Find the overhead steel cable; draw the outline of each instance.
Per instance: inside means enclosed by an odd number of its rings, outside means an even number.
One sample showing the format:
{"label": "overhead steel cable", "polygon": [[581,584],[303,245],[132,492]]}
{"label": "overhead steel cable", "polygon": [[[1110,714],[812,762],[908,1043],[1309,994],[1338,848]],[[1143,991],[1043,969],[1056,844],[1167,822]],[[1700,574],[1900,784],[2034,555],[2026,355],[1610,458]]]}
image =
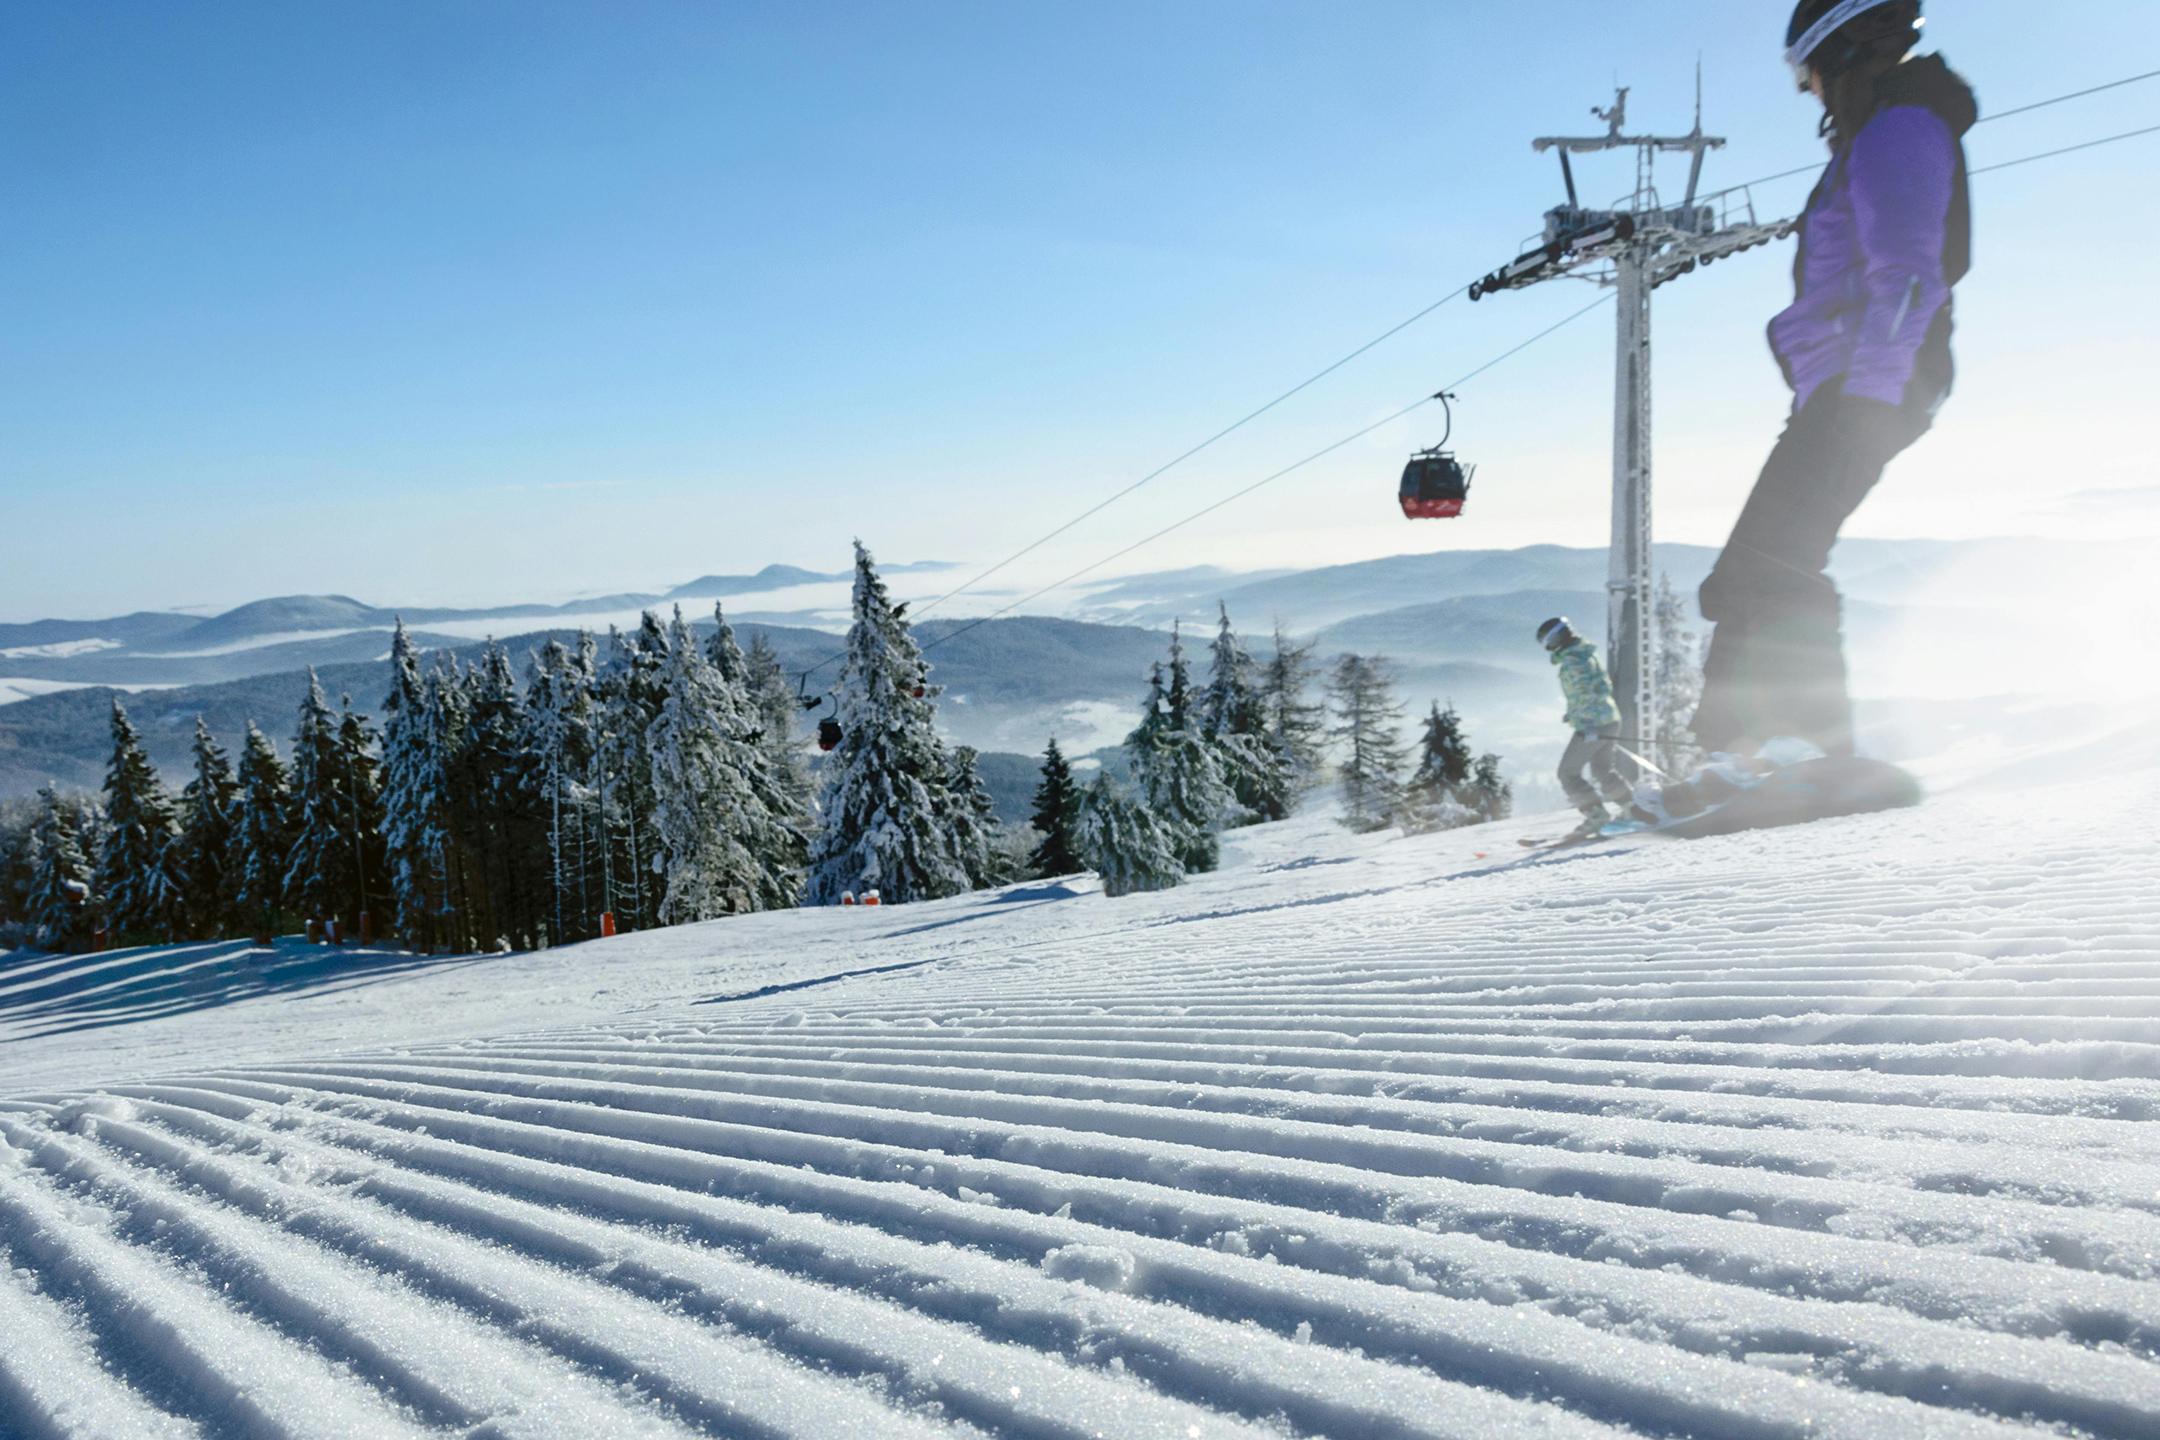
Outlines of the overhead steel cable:
{"label": "overhead steel cable", "polygon": [[[1612,300],[1607,294],[1433,393],[1072,573],[921,645],[924,653],[1064,587],[1327,456],[1430,403],[1441,393],[1457,389]],[[1001,561],[968,582],[924,605],[925,611],[960,594],[1121,499],[1467,292],[1467,285],[1429,305],[1175,459]],[[1968,173],[1977,176],[2159,133],[2158,124],[1975,168]],[[2005,118],[2160,76],[2159,70],[2041,101],[1988,118]],[[843,649],[798,673],[799,684],[845,657]],[[1749,182],[1756,185],[1820,167],[1810,166]],[[1743,185],[1702,198],[1711,199],[1748,187]]]}
{"label": "overhead steel cable", "polygon": [[1441,394],[1451,392],[1609,303],[1614,298],[1608,293],[1432,393],[1325,446],[1300,459],[1214,501],[1184,517],[990,613],[970,621],[922,645],[924,653],[1071,584],[1140,549],[1328,456],[1435,401]]}
{"label": "overhead steel cable", "polygon": [[[2015,107],[2011,109],[1981,116],[1975,123],[1975,128],[2150,80],[2160,79],[2160,70],[2153,70]],[[1815,162],[1753,179],[1699,196],[1696,204],[1706,204],[1757,186],[1822,170],[1824,162]],[[1999,170],[2021,161],[1986,167]],[[2138,131],[2110,139],[2126,138],[2147,132]],[[1973,174],[1983,173],[1974,169]]]}
{"label": "overhead steel cable", "polygon": [[1975,124],[1990,123],[2145,81],[2160,78],[2160,70],[2153,70],[2007,110],[1983,116]]}
{"label": "overhead steel cable", "polygon": [[[1254,421],[1468,292],[1466,285],[1419,310],[1247,414],[952,589],[914,608],[917,618],[966,593]],[[2134,75],[2034,102],[1982,118],[1978,124],[2005,119],[2160,77],[2160,69]],[[1820,163],[1797,167],[1712,193],[1703,200],[1713,200],[1759,185],[1820,170]],[[1973,170],[1974,175],[2150,132],[2138,131],[2063,150]]]}
{"label": "overhead steel cable", "polygon": [[1976,176],[2062,156],[2160,132],[2160,124],[2121,133],[1973,169],[1969,173]]}
{"label": "overhead steel cable", "polygon": [[1418,311],[1192,447],[986,569],[959,586],[919,606],[918,616],[968,591],[1049,542],[1056,539],[1252,422],[1468,292],[1466,285]]}

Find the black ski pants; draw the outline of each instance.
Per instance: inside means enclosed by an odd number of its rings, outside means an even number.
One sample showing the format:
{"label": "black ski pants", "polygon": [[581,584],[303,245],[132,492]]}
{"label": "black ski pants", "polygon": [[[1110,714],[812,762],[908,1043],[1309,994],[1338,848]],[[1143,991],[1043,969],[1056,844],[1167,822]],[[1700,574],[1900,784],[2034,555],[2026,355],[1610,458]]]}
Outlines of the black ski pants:
{"label": "black ski pants", "polygon": [[1846,397],[1835,383],[1818,392],[1790,423],[1774,449],[1719,559],[1700,591],[1701,613],[1713,625],[1702,696],[1692,727],[1698,742],[1713,752],[1786,735],[1809,739],[1833,755],[1849,755],[1853,745],[1853,722],[1841,628],[1842,600],[1826,569],[1840,530],[1878,482],[1889,462],[1929,429],[1932,406],[1912,400],[1900,408]]}
{"label": "black ski pants", "polygon": [[1619,772],[1617,750],[1617,729],[1608,728],[1595,732],[1576,732],[1565,750],[1559,766],[1558,777],[1570,803],[1585,814],[1603,813],[1602,800],[1624,805],[1632,800],[1632,791]]}

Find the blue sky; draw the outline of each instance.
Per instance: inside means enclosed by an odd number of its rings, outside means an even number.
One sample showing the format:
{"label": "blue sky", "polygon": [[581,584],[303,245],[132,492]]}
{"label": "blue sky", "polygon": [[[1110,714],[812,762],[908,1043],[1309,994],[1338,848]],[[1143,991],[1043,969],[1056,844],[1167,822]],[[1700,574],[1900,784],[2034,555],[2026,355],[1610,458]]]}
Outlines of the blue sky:
{"label": "blue sky", "polygon": [[[1634,87],[1634,126],[1685,129],[1699,51],[1711,130],[1732,137],[1707,179],[1724,184],[1817,159],[1813,114],[1778,56],[1782,7],[1682,0],[1517,5],[1452,3],[623,3],[92,0],[7,7],[0,37],[0,619],[232,603],[270,593],[337,590],[380,603],[482,602],[664,584],[775,560],[837,569],[854,534],[891,559],[991,560],[1514,252],[1559,188],[1532,135],[1590,129],[1616,78]],[[1962,386],[1937,435],[1902,463],[1855,527],[1878,534],[2106,533],[2159,524],[2148,423],[2160,286],[2148,267],[2111,260],[2156,232],[2155,138],[1977,180],[1980,267],[1960,293]],[[1604,541],[1612,329],[1597,315],[1464,390],[1457,441],[1483,468],[1470,520],[1409,527],[1388,496],[1403,452],[1438,436],[1408,420],[1130,560],[1124,568],[1312,562],[1448,546]],[[1718,540],[1778,427],[1786,401],[1760,336],[1787,283],[1787,252],[1762,252],[1659,293],[1658,452],[1662,535]],[[1082,564],[1454,378],[1591,298],[1578,286],[1551,286],[1439,313],[1030,560],[1041,575]],[[1997,109],[2160,65],[2160,9],[2143,0],[2084,0],[2074,26],[2047,27],[2042,6],[1978,0],[1938,7],[1931,37]],[[1976,165],[2160,121],[2156,83],[1976,131]],[[1798,206],[1804,178],[1761,190],[1764,212]],[[1585,169],[1585,190],[1617,196],[1628,177]]]}

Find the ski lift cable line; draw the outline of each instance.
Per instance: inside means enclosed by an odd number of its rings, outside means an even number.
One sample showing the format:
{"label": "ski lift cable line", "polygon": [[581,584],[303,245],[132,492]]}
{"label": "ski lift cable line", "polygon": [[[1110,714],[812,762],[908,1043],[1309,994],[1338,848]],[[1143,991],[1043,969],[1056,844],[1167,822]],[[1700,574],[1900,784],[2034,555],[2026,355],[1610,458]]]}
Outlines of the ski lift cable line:
{"label": "ski lift cable line", "polygon": [[2062,156],[2160,132],[2160,124],[2121,133],[1973,169],[1970,173],[1976,176]]}
{"label": "ski lift cable line", "polygon": [[[1979,117],[1974,123],[1977,127],[2135,84],[2160,78],[2160,70],[2152,70]],[[1743,182],[1699,197],[1697,203],[1709,203],[1760,185],[1820,171],[1823,163],[1815,162]],[[1989,169],[2008,168],[1997,164]]]}
{"label": "ski lift cable line", "polygon": [[[918,617],[967,592],[1186,462],[1465,294],[1469,287],[1465,286],[1427,305],[1237,420],[952,589],[916,607]],[[1981,118],[1981,125],[2160,77],[2159,69],[2062,94]],[[1820,164],[1810,164],[1749,181],[1703,198],[1714,199],[1759,185],[1819,170]]]}
{"label": "ski lift cable line", "polygon": [[1216,500],[1198,510],[999,609],[922,644],[923,654],[1089,575],[1280,480],[1434,402],[1577,321],[1612,301],[1614,297],[1607,293],[1470,372],[1406,406],[1343,437],[1293,463]]}
{"label": "ski lift cable line", "polygon": [[[1338,442],[1324,450],[1316,453],[1241,490],[1213,503],[1202,510],[1184,518],[1104,559],[1093,564],[1051,585],[1024,596],[997,610],[976,619],[945,635],[926,643],[922,648],[925,652],[994,619],[1001,618],[1012,611],[1072,582],[1172,532],[1205,516],[1242,497],[1315,461],[1370,432],[1431,402],[1439,394],[1451,391],[1482,375],[1496,366],[1578,319],[1614,297],[1608,294],[1581,310],[1575,312],[1561,321],[1451,383],[1440,390],[1387,418]],[[1969,173],[1975,176],[2016,167],[2062,156],[2160,132],[2160,124],[2104,137],[2057,149],[1972,169]],[[1466,291],[1465,286],[1463,291],[1454,292],[1393,328],[1323,371],[1317,373],[1302,385],[1278,398],[1266,406],[1237,423],[1241,425],[1304,388],[1388,338]],[[796,673],[799,685],[807,684],[809,678],[844,658],[846,651],[838,651],[804,670]],[[1051,539],[1088,517],[1084,515],[1068,523],[1059,530],[1032,544],[1001,563],[997,568],[1002,568]],[[1137,488],[1136,484],[1086,513],[1091,515],[1108,504]],[[1192,453],[1231,432],[1227,430],[1188,453]],[[968,587],[964,586],[939,599],[949,599]],[[2057,103],[2061,100],[2074,97],[2059,97],[2057,101],[2038,102],[2042,104]],[[2113,83],[2117,85],[2132,83],[2129,79]],[[990,572],[986,571],[975,579],[986,578]],[[1802,168],[1812,170],[1820,167],[1810,166]],[[1785,174],[1797,174],[1802,172],[1796,170]],[[1750,184],[1766,183],[1762,179]],[[2096,88],[2104,89],[2113,87],[2105,86]],[[2140,76],[2132,79],[2148,78]]]}
{"label": "ski lift cable line", "polygon": [[1464,294],[1469,290],[1466,285],[1421,309],[1184,452],[979,573],[961,585],[915,608],[918,616],[966,592],[1113,505],[1319,382]]}
{"label": "ski lift cable line", "polygon": [[1990,123],[2145,81],[2160,78],[2160,70],[2154,70],[2120,79],[1985,116],[1976,121],[1976,125]]}

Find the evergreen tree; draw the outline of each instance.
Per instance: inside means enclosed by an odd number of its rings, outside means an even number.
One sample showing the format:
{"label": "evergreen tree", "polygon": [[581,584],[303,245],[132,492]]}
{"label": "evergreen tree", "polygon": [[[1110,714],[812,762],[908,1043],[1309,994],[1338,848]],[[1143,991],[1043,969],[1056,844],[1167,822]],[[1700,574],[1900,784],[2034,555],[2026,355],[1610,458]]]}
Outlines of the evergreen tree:
{"label": "evergreen tree", "polygon": [[1210,682],[1201,699],[1201,726],[1215,747],[1236,801],[1240,820],[1260,822],[1282,820],[1290,814],[1296,785],[1291,763],[1284,751],[1269,740],[1267,711],[1255,680],[1255,664],[1232,629],[1226,606],[1220,606],[1218,635],[1211,648]]}
{"label": "evergreen tree", "polygon": [[112,702],[110,719],[113,751],[104,788],[108,821],[99,861],[97,882],[109,931],[121,943],[143,943],[174,939],[183,924],[185,897],[181,881],[174,873],[176,824],[173,808],[125,710],[116,697]]}
{"label": "evergreen tree", "polygon": [[723,699],[721,719],[727,765],[736,773],[747,798],[732,823],[760,869],[755,909],[784,908],[799,903],[808,855],[811,810],[807,770],[791,742],[795,700],[767,647],[767,660],[754,663],[741,649],[721,608],[715,604],[715,631],[707,646]]}
{"label": "evergreen tree", "polygon": [[27,918],[27,897],[37,858],[35,840],[36,811],[19,805],[0,801],[0,948],[13,948],[28,945],[32,938]]}
{"label": "evergreen tree", "polygon": [[748,664],[723,616],[712,641],[701,655],[678,611],[670,630],[666,697],[649,744],[654,763],[655,827],[665,884],[661,918],[667,924],[790,906],[797,901],[807,853],[805,836],[775,811],[793,801],[769,771],[758,719],[752,712],[747,692]]}
{"label": "evergreen tree", "polygon": [[1079,798],[1071,769],[1054,736],[1048,744],[1041,770],[1041,780],[1034,797],[1032,825],[1042,838],[1028,858],[1029,871],[1037,878],[1053,878],[1077,873],[1086,868],[1076,850],[1073,836]]}
{"label": "evergreen tree", "polygon": [[667,637],[654,615],[646,613],[634,637],[610,630],[610,654],[599,684],[602,718],[599,766],[610,853],[603,864],[611,878],[609,906],[624,931],[655,924],[658,897],[651,882],[655,850],[653,772],[647,739],[666,695]]}
{"label": "evergreen tree", "polygon": [[29,877],[25,902],[25,919],[43,948],[61,952],[79,949],[87,943],[95,926],[92,890],[92,869],[83,844],[79,815],[50,785],[39,791],[39,814],[29,841]]}
{"label": "evergreen tree", "polygon": [[407,946],[425,949],[446,942],[451,859],[447,809],[447,736],[443,733],[441,708],[421,674],[416,653],[400,620],[393,636],[391,689],[384,702],[382,798],[387,877],[394,903],[395,929]]}
{"label": "evergreen tree", "polygon": [[[466,762],[471,706],[468,678],[451,656],[440,654],[422,680],[423,723],[438,739],[441,768],[441,821],[444,840],[440,939],[447,948],[459,951],[475,949],[491,926],[491,918],[486,912],[486,867],[481,850],[484,837],[474,831],[477,803],[471,791],[472,772]],[[490,934],[484,943],[494,945],[497,937]]]}
{"label": "evergreen tree", "polygon": [[576,720],[577,782],[574,788],[576,826],[573,832],[578,923],[572,927],[572,939],[598,935],[608,875],[605,819],[599,786],[603,714],[600,701],[600,677],[596,642],[590,631],[580,630],[571,653],[571,682],[581,698]]}
{"label": "evergreen tree", "polygon": [[802,742],[795,729],[803,707],[768,638],[761,631],[754,638],[746,660],[746,690],[750,713],[757,725],[757,742],[783,803],[774,806],[776,817],[806,837],[814,820],[814,790]]}
{"label": "evergreen tree", "polygon": [[810,904],[835,904],[844,893],[877,889],[884,900],[896,903],[950,896],[968,889],[969,877],[946,825],[953,808],[946,788],[947,760],[934,728],[933,693],[920,652],[902,616],[896,612],[869,552],[857,541],[852,620],[839,679],[838,717],[843,735],[828,764],[820,830],[811,854],[807,899]]}
{"label": "evergreen tree", "polygon": [[739,693],[746,687],[748,679],[748,661],[724,612],[724,605],[716,600],[714,607],[715,629],[706,642],[707,658],[723,683],[732,691]]}
{"label": "evergreen tree", "polygon": [[1218,750],[1200,729],[1181,641],[1174,628],[1169,664],[1155,669],[1141,723],[1127,739],[1126,747],[1135,779],[1155,817],[1175,839],[1177,851],[1188,873],[1211,872],[1219,862],[1218,831],[1235,805]]}
{"label": "evergreen tree", "polygon": [[1274,632],[1274,653],[1260,675],[1259,698],[1263,721],[1263,731],[1287,772],[1290,799],[1318,783],[1324,768],[1324,744],[1327,728],[1323,706],[1309,698],[1314,671],[1312,644],[1296,645],[1278,622]]}
{"label": "evergreen tree", "polygon": [[1659,765],[1677,775],[1687,775],[1697,768],[1704,756],[1690,728],[1704,688],[1702,645],[1690,621],[1688,608],[1666,574],[1660,574],[1655,596],[1653,617],[1658,647],[1653,677],[1657,717],[1655,740]]}
{"label": "evergreen tree", "polygon": [[1185,872],[1179,837],[1161,822],[1150,806],[1121,790],[1104,775],[1083,791],[1076,809],[1073,839],[1079,854],[1100,877],[1105,896],[1114,898],[1138,892],[1168,889],[1179,885]]}
{"label": "evergreen tree", "polygon": [[1472,792],[1474,763],[1467,740],[1462,733],[1460,717],[1451,704],[1445,711],[1435,701],[1427,718],[1415,768],[1397,810],[1397,819],[1406,832],[1419,833],[1477,824],[1482,818]]}
{"label": "evergreen tree", "polygon": [[1512,786],[1501,775],[1501,756],[1487,752],[1477,759],[1471,787],[1477,809],[1483,821],[1510,819],[1513,809]]}
{"label": "evergreen tree", "polygon": [[1003,828],[995,813],[995,805],[979,772],[979,753],[973,746],[955,746],[950,752],[946,787],[951,800],[950,825],[954,846],[974,889],[991,888],[1009,883],[1018,877],[1008,869]]}
{"label": "evergreen tree", "polygon": [[281,888],[286,903],[308,921],[329,921],[337,918],[351,894],[353,863],[352,801],[346,785],[338,741],[338,719],[329,706],[314,670],[310,667],[308,692],[300,705],[290,777],[291,842]]}
{"label": "evergreen tree", "polygon": [[235,815],[234,852],[237,859],[237,904],[240,918],[258,940],[274,935],[283,913],[283,882],[291,847],[287,772],[269,739],[249,721],[238,771],[239,799]]}
{"label": "evergreen tree", "polygon": [[660,924],[683,924],[759,908],[759,862],[744,843],[737,821],[752,801],[738,771],[730,764],[728,726],[734,717],[722,673],[693,642],[678,607],[670,631],[665,694],[649,741],[654,801],[655,873],[661,883]]}
{"label": "evergreen tree", "polygon": [[587,794],[583,781],[593,760],[592,698],[579,654],[559,641],[550,640],[531,660],[525,693],[527,744],[536,764],[537,780],[546,804],[549,883],[549,936],[552,944],[587,937],[592,933],[582,898],[575,838],[582,835]]}
{"label": "evergreen tree", "polygon": [[1329,701],[1336,722],[1329,733],[1343,748],[1339,770],[1345,807],[1344,823],[1355,831],[1373,831],[1388,826],[1401,791],[1401,773],[1405,758],[1399,730],[1402,713],[1385,660],[1353,654],[1342,656],[1330,680]]}
{"label": "evergreen tree", "polygon": [[197,716],[194,745],[194,776],[182,792],[179,816],[180,829],[174,869],[185,895],[186,930],[195,939],[217,939],[233,934],[240,924],[237,904],[238,880],[235,845],[239,789],[226,753],[215,741],[202,717]]}
{"label": "evergreen tree", "polygon": [[351,837],[354,872],[347,894],[354,909],[340,911],[349,933],[357,939],[364,928],[372,931],[376,917],[390,918],[396,905],[390,888],[387,849],[383,834],[384,811],[378,735],[365,714],[354,711],[349,694],[341,697],[337,744],[343,787],[351,813]]}
{"label": "evergreen tree", "polygon": [[478,941],[484,948],[536,949],[545,930],[549,899],[545,816],[537,766],[525,743],[523,705],[507,650],[491,640],[464,682],[465,711],[451,765],[454,826],[468,855],[469,905]]}

